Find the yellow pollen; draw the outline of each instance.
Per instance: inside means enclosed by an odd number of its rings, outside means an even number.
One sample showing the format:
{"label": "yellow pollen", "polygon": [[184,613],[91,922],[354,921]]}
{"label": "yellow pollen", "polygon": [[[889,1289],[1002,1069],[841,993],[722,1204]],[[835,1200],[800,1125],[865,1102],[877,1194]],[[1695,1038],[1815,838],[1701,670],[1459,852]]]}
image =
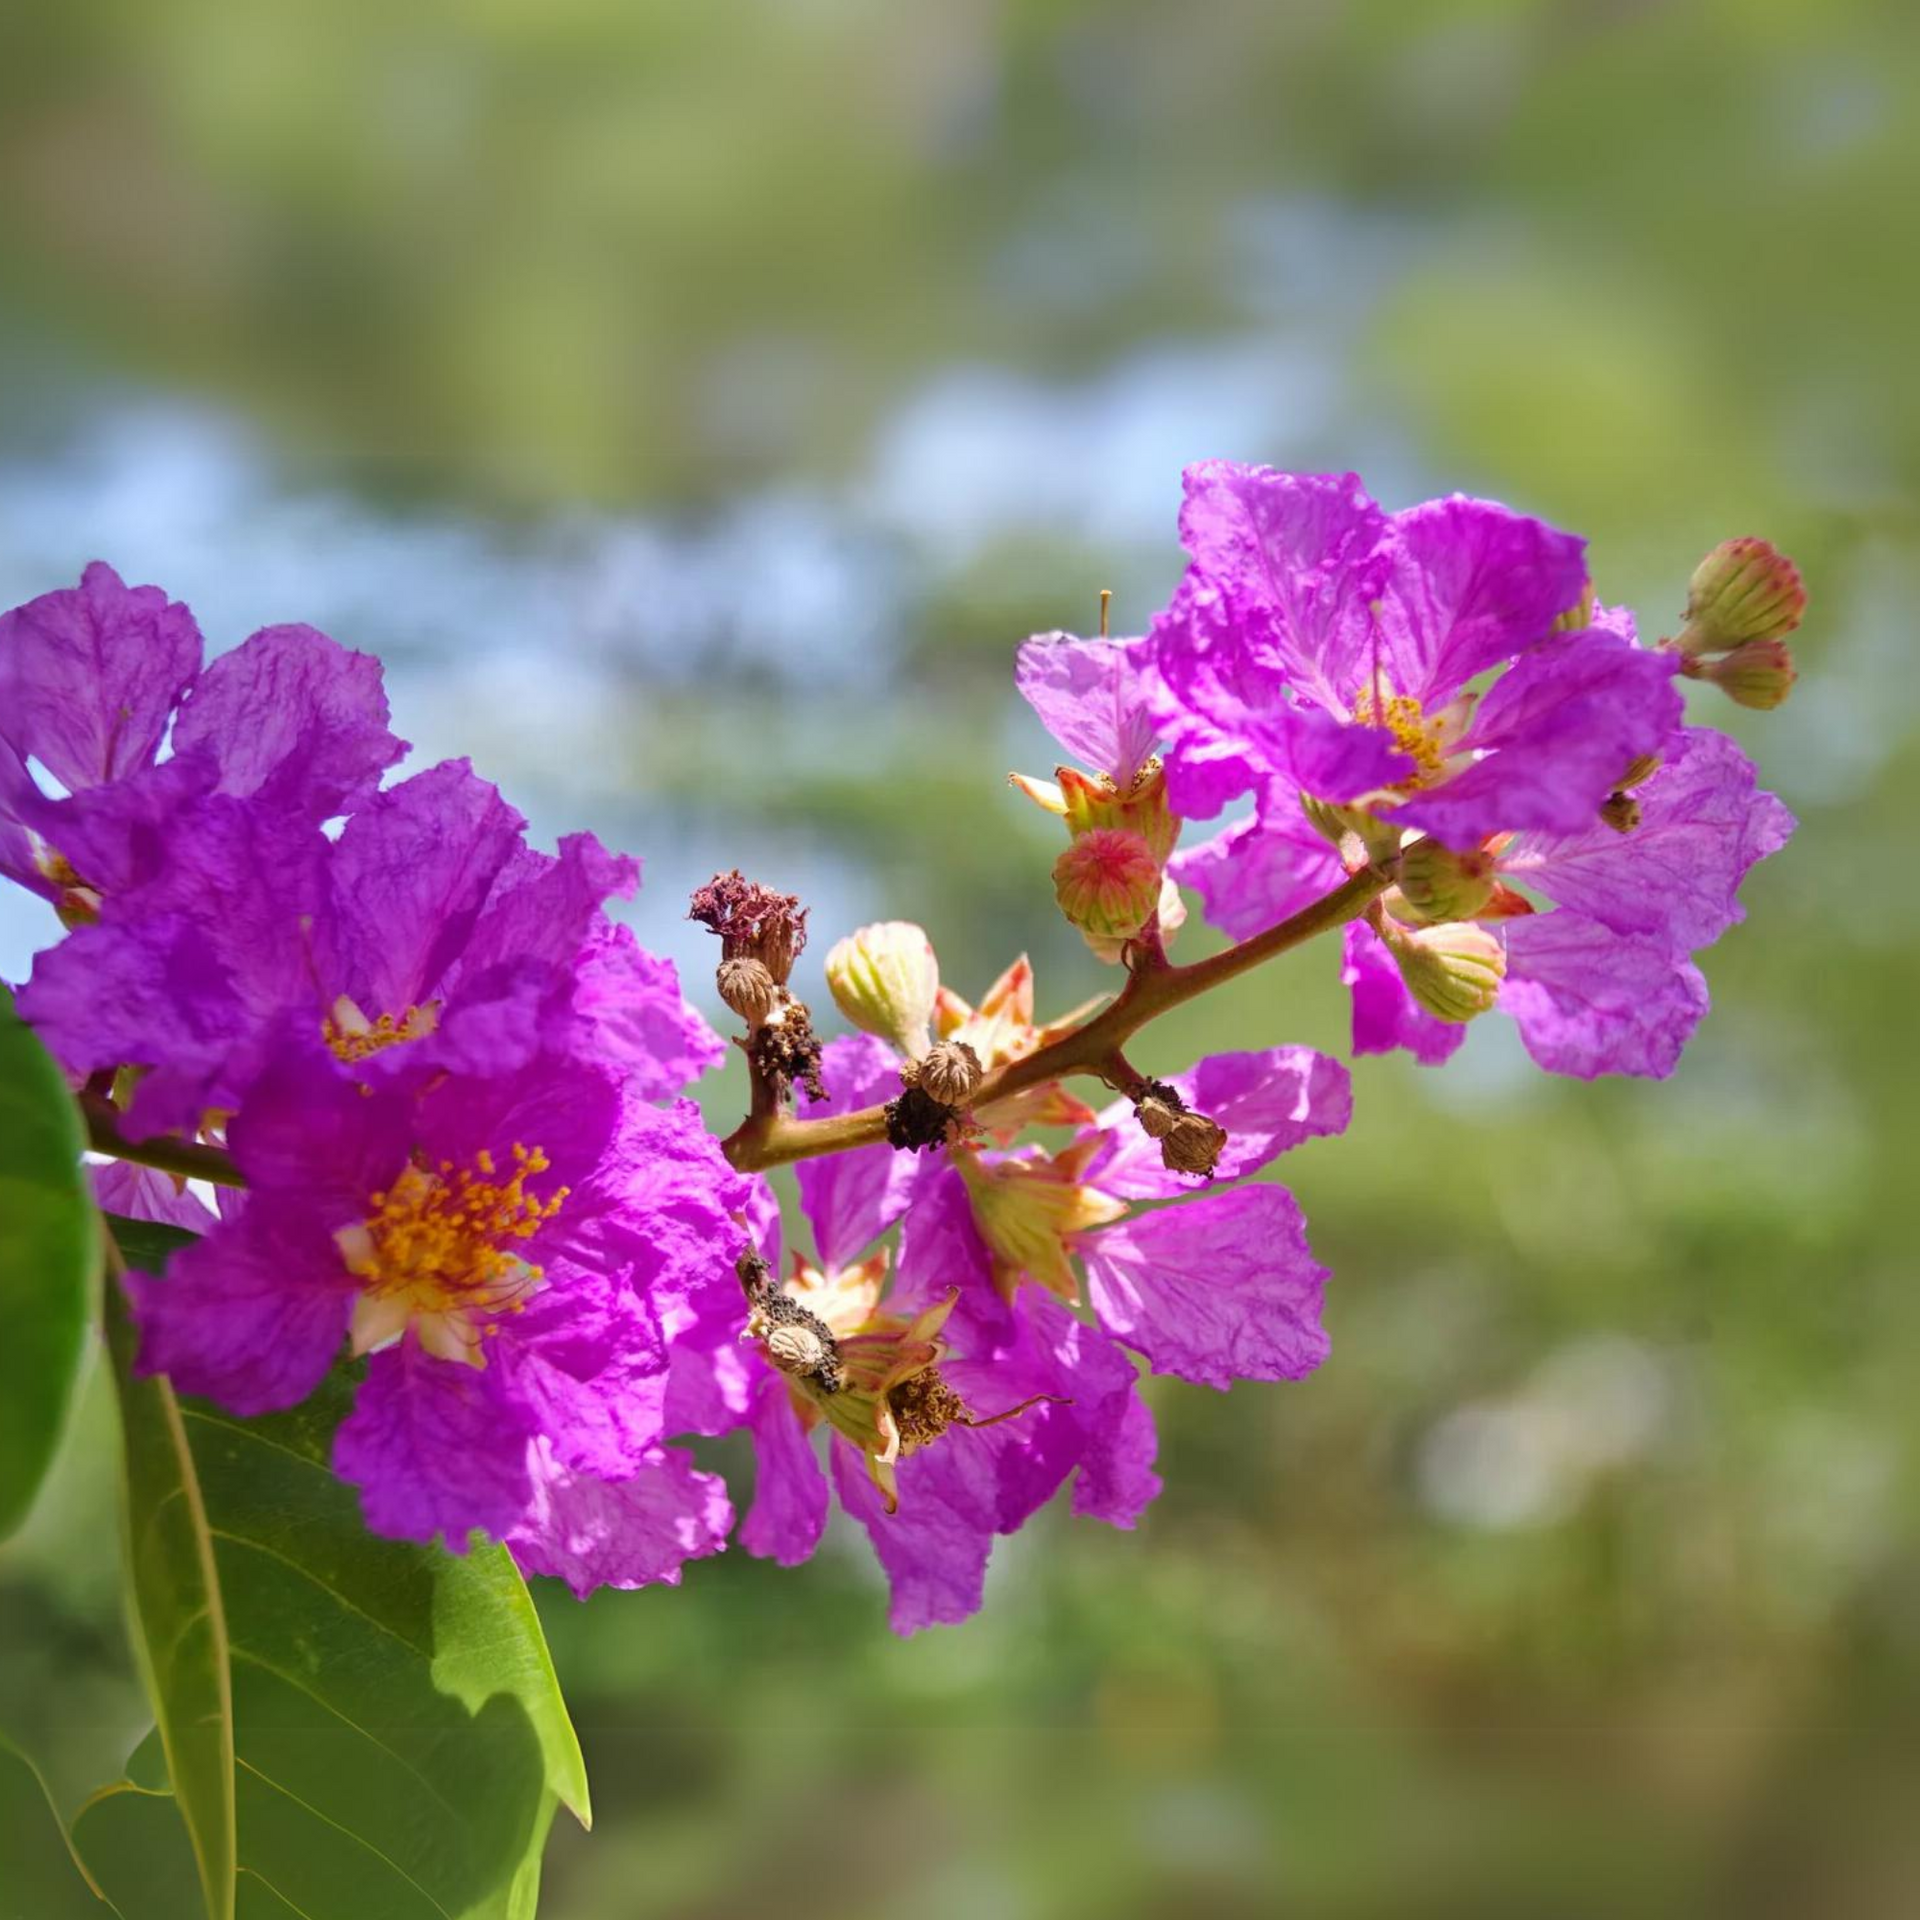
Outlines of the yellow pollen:
{"label": "yellow pollen", "polygon": [[347,1063],[356,1062],[393,1045],[433,1033],[437,1025],[438,1002],[409,1007],[399,1016],[384,1013],[371,1022],[351,998],[342,994],[322,1022],[322,1038],[337,1058]]}
{"label": "yellow pollen", "polygon": [[558,1214],[570,1190],[562,1186],[543,1199],[525,1191],[525,1182],[550,1168],[545,1152],[515,1143],[511,1176],[499,1180],[493,1154],[482,1148],[471,1170],[441,1160],[438,1172],[410,1165],[388,1189],[371,1194],[367,1220],[336,1235],[349,1271],[361,1279],[369,1303],[380,1302],[386,1311],[369,1317],[382,1326],[422,1316],[458,1315],[474,1340],[498,1329],[492,1316],[519,1311],[542,1277],[542,1268],[521,1258],[517,1250]]}
{"label": "yellow pollen", "polygon": [[1410,695],[1387,695],[1381,704],[1385,713],[1377,715],[1373,688],[1362,688],[1355,702],[1355,718],[1365,725],[1383,725],[1390,733],[1396,746],[1416,762],[1417,773],[1401,785],[1403,791],[1429,784],[1443,772],[1446,759],[1442,722],[1426,717],[1419,701]]}

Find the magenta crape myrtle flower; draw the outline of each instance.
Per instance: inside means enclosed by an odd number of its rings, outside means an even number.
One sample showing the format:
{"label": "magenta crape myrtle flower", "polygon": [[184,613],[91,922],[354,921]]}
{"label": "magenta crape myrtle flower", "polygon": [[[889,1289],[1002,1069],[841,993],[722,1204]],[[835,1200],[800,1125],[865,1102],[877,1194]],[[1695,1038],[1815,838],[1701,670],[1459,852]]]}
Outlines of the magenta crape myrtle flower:
{"label": "magenta crape myrtle flower", "polygon": [[1237,794],[1308,794],[1334,803],[1386,796],[1396,822],[1464,847],[1500,831],[1579,832],[1634,758],[1655,751],[1680,718],[1672,662],[1603,625],[1554,631],[1585,594],[1584,542],[1501,505],[1454,496],[1388,515],[1352,476],[1300,475],[1215,460],[1188,469],[1181,532],[1193,565],[1150,635],[1161,685],[1155,696],[1173,808],[1187,817],[1209,817]]}
{"label": "magenta crape myrtle flower", "polygon": [[747,1193],[688,1104],[649,1105],[608,1072],[573,1057],[538,1055],[490,1075],[424,1071],[357,1081],[318,1044],[280,1055],[253,1085],[228,1137],[248,1190],[158,1277],[128,1277],[141,1340],[139,1366],[244,1416],[293,1405],[309,1393],[347,1345],[367,1358],[354,1409],[335,1437],[335,1470],[359,1487],[368,1523],[380,1533],[463,1548],[474,1529],[512,1542],[525,1563],[585,1585],[668,1578],[685,1555],[717,1548],[720,1492],[661,1447],[669,1362],[662,1320],[711,1308],[704,1295],[738,1289],[715,1251],[735,1239]]}
{"label": "magenta crape myrtle flower", "polygon": [[[407,750],[390,731],[379,663],[299,624],[265,628],[205,667],[201,632],[188,609],[153,586],[128,588],[110,566],[95,561],[76,587],[50,592],[0,616],[0,873],[54,903],[71,923],[91,919],[103,898],[134,884],[149,868],[165,841],[158,828],[188,799],[211,794],[249,798],[316,823],[348,810],[375,789],[381,773]],[[34,778],[36,766],[61,793],[54,797]]]}
{"label": "magenta crape myrtle flower", "polygon": [[554,857],[525,846],[523,818],[461,760],[419,773],[360,805],[336,839],[288,812],[213,794],[174,820],[154,872],[38,959],[20,1007],[71,1072],[143,1068],[125,1126],[131,1135],[197,1127],[205,1113],[234,1110],[278,1046],[317,1039],[365,1075],[425,1067],[476,1075],[514,1067],[540,1049],[572,1049],[618,1067],[642,1098],[669,1098],[719,1059],[724,1046],[680,995],[675,972],[600,911],[603,898],[634,891],[639,863],[609,853],[588,833],[567,836]]}
{"label": "magenta crape myrtle flower", "polygon": [[[900,1217],[926,1173],[922,1163],[881,1145],[800,1165],[801,1205],[816,1237],[817,1262],[797,1257],[775,1310],[735,1295],[730,1310],[684,1316],[673,1331],[674,1366],[666,1422],[677,1433],[751,1432],[759,1465],[754,1500],[737,1536],[748,1552],[791,1566],[811,1557],[824,1531],[832,1490],[867,1529],[892,1586],[891,1623],[900,1633],[963,1619],[978,1608],[993,1539],[1016,1531],[1074,1477],[1073,1511],[1129,1528],[1157,1491],[1152,1418],[1136,1393],[1136,1369],[1113,1342],[1058,1301],[1034,1294],[1012,1305],[956,1274],[957,1287],[930,1273],[902,1275],[887,1295],[887,1252],[868,1249]],[[833,1041],[823,1058],[832,1111],[858,1107],[899,1089],[898,1058],[883,1042],[862,1035]],[[824,1335],[833,1342],[841,1372],[834,1391],[794,1371],[794,1344]],[[763,1189],[753,1232],[761,1253],[778,1263],[778,1217]],[[828,1429],[824,1464],[812,1435]]]}

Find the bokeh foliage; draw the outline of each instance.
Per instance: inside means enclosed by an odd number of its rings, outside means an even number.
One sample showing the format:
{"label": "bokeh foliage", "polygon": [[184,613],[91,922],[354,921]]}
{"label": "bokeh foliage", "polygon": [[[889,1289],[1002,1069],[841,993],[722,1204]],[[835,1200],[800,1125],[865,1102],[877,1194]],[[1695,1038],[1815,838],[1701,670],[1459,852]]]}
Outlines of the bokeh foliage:
{"label": "bokeh foliage", "polygon": [[[156,385],[258,420],[289,463],[392,514],[457,513],[507,551],[587,504],[692,538],[769,483],[809,487],[870,532],[888,623],[850,664],[823,627],[769,658],[697,623],[676,660],[623,659],[596,714],[604,829],[671,868],[686,843],[832,877],[847,914],[921,917],[963,992],[1029,947],[1051,1010],[1101,983],[1047,903],[1048,830],[997,783],[1049,749],[1010,703],[1009,648],[1028,629],[1086,622],[1101,583],[1134,623],[1173,582],[1173,468],[1203,453],[1363,467],[1394,504],[1449,485],[1495,492],[1590,532],[1601,593],[1670,620],[1692,558],[1722,534],[1764,530],[1802,559],[1814,598],[1796,701],[1741,733],[1804,826],[1749,888],[1751,919],[1707,958],[1717,1011],[1669,1087],[1548,1085],[1488,1033],[1442,1078],[1366,1063],[1353,1133],[1288,1163],[1330,1265],[1334,1361],[1300,1389],[1159,1392],[1168,1494],[1133,1538],[1061,1522],[1003,1551],[981,1620],[901,1646],[885,1638],[872,1575],[851,1551],[785,1575],[730,1555],[671,1591],[544,1608],[593,1771],[598,1831],[557,1834],[545,1910],[565,1920],[648,1913],[1187,1913],[1905,1914],[1919,1901],[1920,1636],[1912,1066],[1916,692],[1906,631],[1919,578],[1920,397],[1909,348],[1919,280],[1920,60],[1905,9],[1861,0],[1181,8],[1071,0],[686,8],[595,0],[388,9],[88,0],[0,24],[3,424],[16,454],[53,446],[88,396]],[[140,1728],[114,1620],[104,1488],[78,1446],[0,1574],[0,1684],[63,1787],[110,1774]],[[1171,1068],[1205,1047],[1343,1039],[1331,965],[1309,952],[1151,1034],[1140,1064]],[[976,364],[1024,379],[1043,427],[906,469],[926,500],[874,499],[902,471],[877,453],[938,378]],[[1138,496],[1140,461],[1164,462],[1160,520],[1036,510],[943,545],[932,506],[984,460],[1015,498]],[[546,747],[494,715],[481,760],[520,799],[572,792]],[[1196,390],[1192,430],[1128,437],[1143,384]],[[577,651],[563,610],[518,643],[553,672]],[[458,663],[378,620],[342,638]],[[1313,374],[1285,405],[1261,381],[1267,362]]]}

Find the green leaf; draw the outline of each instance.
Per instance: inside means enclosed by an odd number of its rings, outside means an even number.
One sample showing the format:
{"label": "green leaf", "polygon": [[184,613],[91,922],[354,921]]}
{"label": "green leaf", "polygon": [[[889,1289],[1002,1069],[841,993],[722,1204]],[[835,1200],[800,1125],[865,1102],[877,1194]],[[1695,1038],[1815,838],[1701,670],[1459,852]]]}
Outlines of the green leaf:
{"label": "green leaf", "polygon": [[[504,1548],[479,1546],[460,1556],[369,1535],[354,1492],[329,1467],[333,1432],[351,1406],[356,1369],[342,1366],[300,1408],[246,1421],[191,1398],[172,1401],[195,1498],[169,1504],[201,1511],[218,1579],[231,1698],[241,1917],[256,1879],[308,1920],[434,1920],[441,1915],[526,1920],[538,1891],[538,1861],[556,1801],[589,1818],[585,1771],[529,1594]],[[183,1237],[135,1222],[112,1223],[130,1258],[151,1271]],[[149,1748],[129,1762],[135,1780],[158,1785],[161,1771]],[[182,1786],[178,1745],[168,1739],[166,1777]],[[131,1379],[121,1364],[123,1392],[156,1385]],[[197,1812],[181,1795],[190,1828]]]}
{"label": "green leaf", "polygon": [[84,1347],[100,1257],[98,1223],[80,1155],[85,1144],[77,1109],[59,1070],[32,1032],[15,1015],[10,994],[0,986],[0,1328],[0,1540],[23,1522],[57,1449]]}
{"label": "green leaf", "polygon": [[199,1920],[203,1912],[195,1856],[172,1793],[121,1783],[102,1789],[82,1806],[72,1827],[72,1844],[101,1893],[122,1920]]}
{"label": "green leaf", "polygon": [[38,1769],[5,1736],[0,1734],[0,1864],[4,1864],[4,1881],[0,1883],[0,1920],[104,1920],[102,1910],[67,1839]]}
{"label": "green leaf", "polygon": [[[236,1824],[233,1713],[224,1606],[209,1520],[179,1401],[165,1378],[134,1375],[137,1335],[118,1284],[106,1288],[105,1323],[121,1411],[123,1467],[123,1543],[133,1645],[166,1751],[168,1771],[192,1847],[210,1920],[233,1920]],[[150,1226],[142,1236],[151,1252],[154,1236],[165,1235],[177,1246],[189,1236]]]}

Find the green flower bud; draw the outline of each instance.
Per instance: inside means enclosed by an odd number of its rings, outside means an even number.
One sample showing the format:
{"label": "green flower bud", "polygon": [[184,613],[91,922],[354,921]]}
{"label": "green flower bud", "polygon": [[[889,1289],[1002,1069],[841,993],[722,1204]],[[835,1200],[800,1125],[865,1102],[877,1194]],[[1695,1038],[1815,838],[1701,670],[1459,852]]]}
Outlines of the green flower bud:
{"label": "green flower bud", "polygon": [[1496,885],[1493,856],[1481,849],[1463,852],[1450,849],[1431,839],[1419,839],[1403,850],[1399,858],[1397,885],[1402,898],[1421,920],[1431,922],[1468,920],[1478,913],[1492,897]]}
{"label": "green flower bud", "polygon": [[1716,685],[1739,706],[1768,712],[1784,703],[1798,677],[1792,653],[1784,642],[1776,638],[1756,638],[1747,640],[1723,656],[1701,666],[1697,676]]}
{"label": "green flower bud", "polygon": [[909,922],[882,922],[865,927],[837,942],[826,958],[826,977],[836,1005],[853,1026],[889,1041],[913,1059],[925,1052],[929,1043],[928,1026],[939,990],[938,960],[924,930]]}
{"label": "green flower bud", "polygon": [[1410,993],[1423,1009],[1444,1022],[1463,1023],[1492,1008],[1506,971],[1505,947],[1495,934],[1471,922],[1442,924],[1410,930],[1383,916],[1378,927]]}

